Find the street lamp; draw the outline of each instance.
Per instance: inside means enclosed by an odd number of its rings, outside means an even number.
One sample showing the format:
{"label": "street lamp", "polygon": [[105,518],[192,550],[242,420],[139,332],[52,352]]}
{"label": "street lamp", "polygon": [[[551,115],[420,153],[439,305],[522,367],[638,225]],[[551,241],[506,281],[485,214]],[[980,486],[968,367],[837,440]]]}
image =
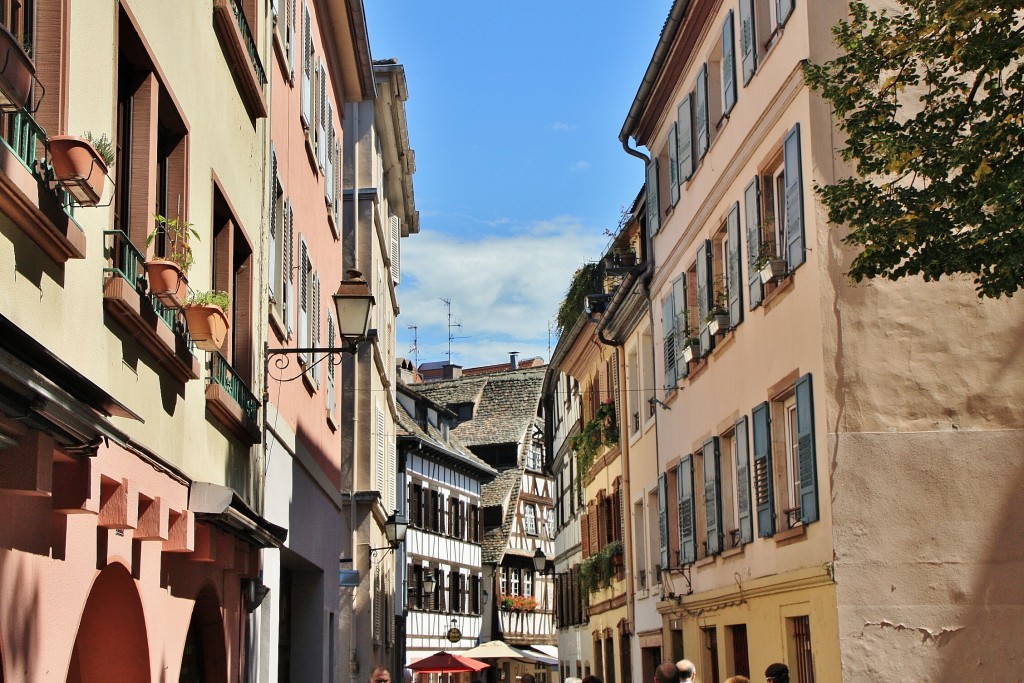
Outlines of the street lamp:
{"label": "street lamp", "polygon": [[547,559],[542,549],[538,546],[532,558],[534,570],[538,573],[543,574],[547,567]]}
{"label": "street lamp", "polygon": [[374,557],[377,551],[391,551],[396,549],[404,542],[408,526],[407,519],[396,510],[387,518],[385,525],[385,535],[389,545],[382,547],[370,549],[371,557]]}

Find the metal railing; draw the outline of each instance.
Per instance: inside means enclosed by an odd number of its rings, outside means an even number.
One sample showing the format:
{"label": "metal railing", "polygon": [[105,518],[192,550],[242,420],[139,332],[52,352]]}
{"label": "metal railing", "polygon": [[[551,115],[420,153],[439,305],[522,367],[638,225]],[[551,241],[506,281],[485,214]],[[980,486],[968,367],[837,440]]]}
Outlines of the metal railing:
{"label": "metal railing", "polygon": [[246,46],[251,61],[261,86],[266,85],[267,81],[265,71],[258,53],[256,44],[243,9],[237,0],[229,0],[239,28]]}
{"label": "metal railing", "polygon": [[24,165],[37,180],[61,205],[68,216],[73,216],[73,204],[69,194],[61,189],[53,180],[53,174],[46,153],[45,143],[47,139],[46,133],[30,113],[23,111],[4,113],[0,125],[0,139],[4,144]]}
{"label": "metal railing", "polygon": [[245,383],[238,376],[236,372],[221,354],[217,352],[210,352],[209,357],[209,381],[217,384],[224,388],[228,393],[242,409],[248,420],[255,424],[257,421],[260,402]]}
{"label": "metal railing", "polygon": [[180,311],[164,307],[157,297],[147,293],[148,285],[145,274],[145,255],[134,246],[127,234],[120,230],[108,230],[103,232],[108,250],[108,258],[111,265],[103,269],[104,273],[122,277],[144,298],[148,301],[154,312],[168,327],[177,336],[185,342],[190,351],[194,351],[193,343],[188,333],[184,317]]}

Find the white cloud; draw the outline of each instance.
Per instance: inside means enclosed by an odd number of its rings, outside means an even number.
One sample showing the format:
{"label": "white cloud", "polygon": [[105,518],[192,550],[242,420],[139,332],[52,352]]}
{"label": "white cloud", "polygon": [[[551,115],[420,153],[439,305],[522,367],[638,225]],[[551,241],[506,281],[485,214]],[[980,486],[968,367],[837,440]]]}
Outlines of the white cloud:
{"label": "white cloud", "polygon": [[586,161],[580,160],[573,164],[570,168],[571,171],[579,171],[586,170],[590,168],[590,163]]}
{"label": "white cloud", "polygon": [[560,121],[557,121],[552,124],[552,130],[556,132],[569,132],[575,130],[576,126],[572,124],[565,123]]}
{"label": "white cloud", "polygon": [[519,351],[520,358],[547,357],[549,321],[553,320],[575,270],[585,261],[598,259],[607,240],[606,236],[586,230],[578,220],[571,217],[558,217],[476,238],[459,237],[426,229],[402,242],[402,282],[398,289],[400,307],[398,351],[406,355],[412,334],[406,326],[417,325],[420,361],[445,360],[447,351],[447,311],[442,299],[450,299],[453,322],[462,322],[451,334],[460,338],[452,341],[453,361],[467,367],[507,362],[509,351]]}

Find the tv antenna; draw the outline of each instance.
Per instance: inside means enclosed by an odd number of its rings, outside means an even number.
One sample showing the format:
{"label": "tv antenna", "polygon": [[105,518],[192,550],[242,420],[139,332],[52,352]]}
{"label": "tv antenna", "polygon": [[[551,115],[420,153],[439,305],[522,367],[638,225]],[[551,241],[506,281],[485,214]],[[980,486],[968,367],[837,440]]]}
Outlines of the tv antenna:
{"label": "tv antenna", "polygon": [[414,325],[408,325],[406,328],[412,330],[412,341],[408,352],[413,355],[414,368],[418,368],[419,364],[418,330],[418,326]]}
{"label": "tv antenna", "polygon": [[451,309],[451,299],[440,298],[445,305],[447,310],[448,344],[448,349],[447,354],[448,364],[451,364],[452,358],[452,342],[456,339],[466,339],[470,337],[466,336],[455,336],[452,331],[457,328],[461,330],[462,324],[460,320],[453,320]]}

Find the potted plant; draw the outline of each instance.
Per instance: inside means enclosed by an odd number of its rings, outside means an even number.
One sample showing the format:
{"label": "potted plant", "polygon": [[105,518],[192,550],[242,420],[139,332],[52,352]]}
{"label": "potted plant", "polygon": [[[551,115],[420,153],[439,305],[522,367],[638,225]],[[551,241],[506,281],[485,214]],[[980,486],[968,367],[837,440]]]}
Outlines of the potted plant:
{"label": "potted plant", "polygon": [[105,134],[95,138],[89,131],[82,136],[53,136],[48,139],[47,144],[55,178],[80,206],[96,206],[101,198],[108,169],[113,163],[113,147]]}
{"label": "potted plant", "polygon": [[185,316],[190,336],[197,347],[206,351],[219,351],[225,340],[229,325],[227,312],[230,302],[228,294],[222,291],[207,291],[194,293],[189,299],[185,309]]}
{"label": "potted plant", "polygon": [[166,240],[164,256],[148,259],[146,263],[147,276],[150,292],[155,295],[164,307],[171,309],[181,309],[187,293],[187,275],[193,263],[193,255],[189,242],[190,238],[200,239],[198,233],[188,222],[155,214],[156,226],[147,238],[147,248],[159,237],[163,235]]}
{"label": "potted plant", "polygon": [[6,26],[0,25],[0,62],[4,65],[0,73],[0,92],[5,103],[17,109],[30,109],[32,94],[32,87],[35,76],[35,68],[30,53],[31,45],[23,46],[13,34],[8,30]]}
{"label": "potted plant", "polygon": [[785,259],[779,258],[776,254],[774,243],[769,240],[761,242],[757,256],[752,265],[754,269],[759,272],[762,283],[767,284],[777,280],[785,275],[787,270]]}
{"label": "potted plant", "polygon": [[704,319],[704,321],[708,326],[710,332],[713,336],[729,329],[731,321],[728,309],[728,293],[727,289],[723,287],[715,293],[713,304]]}
{"label": "potted plant", "polygon": [[692,336],[684,339],[683,344],[683,349],[682,354],[684,361],[688,363],[693,361],[699,357],[700,353],[700,337]]}

